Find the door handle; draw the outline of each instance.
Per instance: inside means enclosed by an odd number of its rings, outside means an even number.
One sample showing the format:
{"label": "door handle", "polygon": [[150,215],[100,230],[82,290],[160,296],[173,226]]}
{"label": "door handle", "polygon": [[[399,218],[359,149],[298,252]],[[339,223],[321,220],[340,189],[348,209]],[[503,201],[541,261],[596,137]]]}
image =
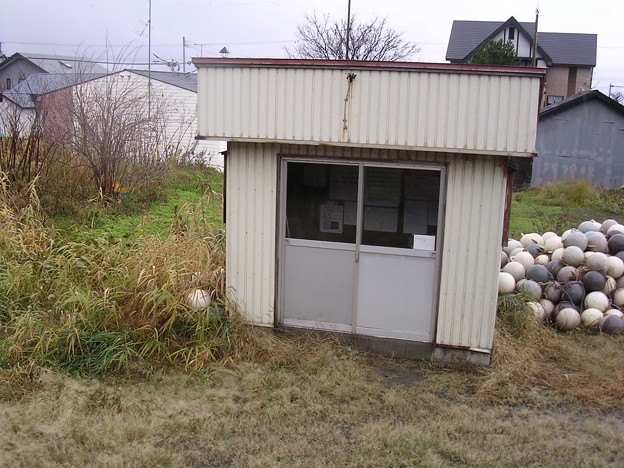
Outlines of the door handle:
{"label": "door handle", "polygon": [[359,258],[360,254],[358,250],[356,250],[355,255],[355,263],[359,263]]}

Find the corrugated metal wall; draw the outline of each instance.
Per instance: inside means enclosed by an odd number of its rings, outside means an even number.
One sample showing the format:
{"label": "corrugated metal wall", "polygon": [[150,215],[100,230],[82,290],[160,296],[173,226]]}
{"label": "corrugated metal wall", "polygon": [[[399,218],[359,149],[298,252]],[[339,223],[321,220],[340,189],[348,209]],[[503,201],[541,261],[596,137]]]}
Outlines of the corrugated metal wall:
{"label": "corrugated metal wall", "polygon": [[505,160],[499,157],[358,148],[275,144],[233,143],[229,145],[227,175],[227,282],[248,320],[255,324],[273,325],[275,306],[275,291],[278,154],[303,155],[321,157],[440,162],[447,163],[447,190],[436,341],[439,344],[489,350],[492,344],[497,292],[497,280],[506,177]]}
{"label": "corrugated metal wall", "polygon": [[539,156],[533,160],[531,186],[538,186],[557,181],[566,182],[573,180],[586,180],[597,186],[601,186],[607,189],[618,189],[624,182],[624,118],[621,113],[612,109],[598,99],[592,99],[577,105],[571,106],[559,112],[546,114],[540,120],[537,135],[537,145]]}
{"label": "corrugated metal wall", "polygon": [[[535,152],[535,133],[539,100],[540,78],[531,76],[412,71],[353,70],[252,67],[200,67],[198,71],[199,107],[199,134],[226,139],[244,139],[315,144],[346,144],[456,152],[463,151],[481,154],[491,152],[512,155],[524,155]],[[348,103],[345,107],[348,86],[347,75],[350,71],[356,74]]]}

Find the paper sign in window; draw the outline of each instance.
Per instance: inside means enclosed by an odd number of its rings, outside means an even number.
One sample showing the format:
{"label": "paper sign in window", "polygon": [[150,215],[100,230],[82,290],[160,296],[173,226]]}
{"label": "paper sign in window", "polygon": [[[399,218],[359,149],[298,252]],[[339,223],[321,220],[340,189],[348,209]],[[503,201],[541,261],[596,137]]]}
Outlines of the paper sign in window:
{"label": "paper sign in window", "polygon": [[320,206],[320,232],[329,233],[342,233],[343,227],[343,206],[336,204],[324,204]]}

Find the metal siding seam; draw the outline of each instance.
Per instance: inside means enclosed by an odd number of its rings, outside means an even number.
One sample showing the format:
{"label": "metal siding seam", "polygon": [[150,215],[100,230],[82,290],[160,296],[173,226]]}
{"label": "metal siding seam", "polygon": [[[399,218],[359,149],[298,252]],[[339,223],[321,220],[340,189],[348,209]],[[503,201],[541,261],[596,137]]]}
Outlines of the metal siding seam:
{"label": "metal siding seam", "polygon": [[483,255],[481,260],[483,271],[480,275],[483,287],[483,302],[479,316],[479,328],[472,338],[472,346],[491,350],[492,344],[491,340],[492,334],[490,329],[495,319],[497,290],[498,255],[500,247],[499,242],[501,231],[501,222],[492,224],[491,220],[502,220],[501,210],[503,193],[497,173],[504,177],[498,164],[493,160],[489,160],[489,165],[485,169],[484,186],[489,186],[490,190],[487,197],[490,202],[487,212],[482,213],[481,222],[488,232],[481,236],[479,248]]}
{"label": "metal siding seam", "polygon": [[[521,94],[520,85],[522,81],[515,77],[509,79],[510,83],[509,103],[509,107],[507,123],[507,133],[508,135],[505,148],[518,149],[518,145],[517,144],[518,140],[517,136],[519,123],[519,114]],[[512,95],[513,91],[513,99],[511,99]]]}
{"label": "metal siding seam", "polygon": [[507,150],[508,132],[509,127],[508,123],[510,108],[510,83],[509,78],[506,77],[501,79],[501,85],[499,89],[499,104],[497,108],[499,127],[497,134],[496,144],[495,149],[502,151]]}
{"label": "metal siding seam", "polygon": [[427,142],[427,130],[428,114],[427,116],[428,99],[430,80],[429,74],[417,74],[418,88],[418,97],[415,105],[417,132],[417,137],[416,142],[418,146],[425,146]]}
{"label": "metal siding seam", "polygon": [[452,286],[457,282],[451,282],[451,272],[456,272],[456,248],[454,232],[457,217],[456,212],[456,207],[461,194],[461,187],[458,187],[459,183],[458,177],[460,168],[458,159],[450,160],[447,175],[448,182],[447,189],[445,220],[444,226],[445,226],[443,246],[442,269],[440,283],[440,297],[438,315],[438,323],[436,335],[436,342],[444,344],[451,344],[450,335],[452,333],[453,317],[453,304],[455,303],[456,287]]}
{"label": "metal siding seam", "polygon": [[[459,198],[457,208],[461,207],[459,215],[455,218],[459,221],[457,228],[454,232],[454,237],[453,241],[456,246],[456,268],[455,268],[457,283],[456,304],[462,304],[459,314],[453,322],[451,341],[452,345],[461,345],[464,341],[466,316],[472,314],[473,302],[469,298],[466,289],[466,285],[469,273],[468,265],[470,262],[470,245],[469,240],[472,217],[473,217],[473,206],[474,188],[471,183],[474,170],[474,165],[472,161],[462,158],[460,178],[460,191],[462,196]],[[461,235],[464,229],[469,232]]]}
{"label": "metal siding seam", "polygon": [[[473,280],[469,288],[472,292],[473,300],[473,312],[465,345],[472,347],[479,347],[484,312],[488,301],[488,289],[489,283],[487,283],[488,271],[487,265],[490,258],[490,253],[488,248],[491,238],[491,229],[495,225],[489,217],[490,213],[493,182],[490,165],[486,157],[480,157],[473,178],[482,182],[476,185],[480,209],[473,217],[471,231],[475,231],[476,235],[468,241],[474,246],[474,255],[470,262],[474,265]],[[486,196],[486,186],[490,191],[489,196]],[[477,299],[477,290],[481,291]]]}
{"label": "metal siding seam", "polygon": [[266,169],[267,171],[266,178],[268,181],[265,204],[265,226],[267,230],[265,237],[265,271],[268,271],[265,287],[266,300],[265,305],[265,324],[274,324],[275,304],[275,294],[274,296],[276,277],[275,262],[277,257],[275,241],[276,235],[276,230],[278,225],[276,216],[277,212],[277,164],[278,160],[277,155],[276,146],[272,145],[268,157]]}
{"label": "metal siding seam", "polygon": [[468,112],[470,113],[470,117],[466,119],[466,147],[470,149],[476,148],[477,140],[478,136],[477,131],[477,127],[479,107],[479,80],[474,77],[470,77],[470,99],[468,103]]}
{"label": "metal siding seam", "polygon": [[410,144],[410,139],[416,140],[418,135],[417,120],[416,122],[417,103],[414,102],[418,95],[418,87],[415,91],[412,89],[414,84],[416,75],[412,73],[407,75],[406,101],[406,119],[403,138],[402,140],[405,145]]}
{"label": "metal siding seam", "polygon": [[442,134],[445,147],[452,147],[456,144],[454,140],[456,135],[459,118],[459,75],[450,75],[448,78],[448,83],[446,96],[447,102],[443,113],[445,122]]}
{"label": "metal siding seam", "polygon": [[[386,104],[388,108],[388,117],[386,123],[386,137],[383,143],[390,144],[397,144],[398,140],[397,129],[398,131],[398,124],[401,119],[399,115],[401,108],[400,93],[401,95],[401,76],[395,72],[388,72],[387,95]],[[397,92],[393,92],[394,89]]]}
{"label": "metal siding seam", "polygon": [[468,123],[470,119],[471,87],[471,76],[467,75],[462,75],[460,78],[460,84],[459,99],[460,103],[456,137],[456,144],[458,148],[468,148]]}
{"label": "metal siding seam", "polygon": [[440,75],[430,75],[430,87],[429,98],[427,106],[427,140],[425,144],[427,146],[436,146],[437,114],[438,109],[439,111],[439,87]]}
{"label": "metal siding seam", "polygon": [[499,111],[500,101],[501,77],[492,77],[490,84],[494,86],[489,91],[489,97],[490,95],[488,114],[489,121],[488,130],[488,140],[486,144],[486,149],[495,150],[497,149],[497,140],[499,131],[500,115]]}

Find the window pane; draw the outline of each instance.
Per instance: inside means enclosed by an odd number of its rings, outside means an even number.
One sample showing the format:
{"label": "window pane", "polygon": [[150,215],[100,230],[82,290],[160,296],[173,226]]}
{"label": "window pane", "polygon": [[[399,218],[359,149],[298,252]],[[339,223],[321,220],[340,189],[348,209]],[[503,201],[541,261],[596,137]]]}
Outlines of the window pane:
{"label": "window pane", "polygon": [[286,238],[291,238],[328,241],[334,242],[355,243],[356,235],[358,179],[358,166],[289,162],[287,168]]}
{"label": "window pane", "polygon": [[434,250],[437,232],[440,179],[440,172],[423,170],[376,167],[365,167],[364,172],[364,200],[362,244],[380,246]]}

